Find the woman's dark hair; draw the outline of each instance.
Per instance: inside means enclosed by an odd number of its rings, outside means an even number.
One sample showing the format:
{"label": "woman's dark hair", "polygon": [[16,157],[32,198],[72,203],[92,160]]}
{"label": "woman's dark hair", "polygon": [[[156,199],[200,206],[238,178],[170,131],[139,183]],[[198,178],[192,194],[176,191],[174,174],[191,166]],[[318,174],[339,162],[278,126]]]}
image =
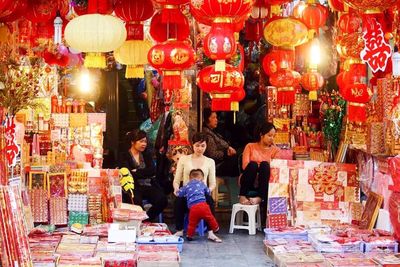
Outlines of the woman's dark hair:
{"label": "woman's dark hair", "polygon": [[191,142],[192,140],[192,144],[196,143],[197,142],[206,142],[206,143],[208,142],[208,138],[207,134],[202,133],[198,132],[196,133],[192,136]]}
{"label": "woman's dark hair", "polygon": [[263,122],[255,128],[255,138],[258,140],[260,140],[261,136],[265,135],[266,134],[272,130],[272,129],[276,129],[274,125],[272,123],[268,122]]}
{"label": "woman's dark hair", "polygon": [[213,111],[209,108],[204,108],[203,111],[203,124],[207,125],[209,123],[209,119],[212,113],[214,113],[214,111]]}
{"label": "woman's dark hair", "polygon": [[126,134],[126,140],[129,146],[131,146],[132,143],[140,140],[147,137],[147,133],[142,130],[136,129],[138,130],[135,130],[131,131]]}

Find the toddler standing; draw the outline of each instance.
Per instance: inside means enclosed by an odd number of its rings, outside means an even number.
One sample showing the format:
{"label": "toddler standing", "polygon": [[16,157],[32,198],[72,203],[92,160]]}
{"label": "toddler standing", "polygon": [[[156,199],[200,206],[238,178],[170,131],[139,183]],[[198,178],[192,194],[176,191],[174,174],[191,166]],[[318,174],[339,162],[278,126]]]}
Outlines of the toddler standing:
{"label": "toddler standing", "polygon": [[208,239],[219,243],[223,241],[215,235],[214,232],[218,231],[219,227],[217,222],[215,218],[211,212],[210,208],[206,202],[206,194],[210,195],[210,191],[208,187],[203,183],[204,176],[204,172],[200,169],[194,169],[190,171],[189,178],[190,180],[185,186],[181,187],[177,193],[177,196],[182,197],[186,197],[189,210],[189,223],[187,233],[187,240],[191,241],[195,232],[196,227],[200,220],[203,219],[207,222],[212,231],[209,231]]}

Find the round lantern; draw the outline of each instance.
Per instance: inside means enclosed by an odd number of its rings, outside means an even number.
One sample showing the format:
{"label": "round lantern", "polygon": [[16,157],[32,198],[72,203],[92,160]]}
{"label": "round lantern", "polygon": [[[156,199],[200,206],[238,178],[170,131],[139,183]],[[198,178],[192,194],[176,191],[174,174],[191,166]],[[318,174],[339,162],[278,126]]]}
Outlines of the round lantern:
{"label": "round lantern", "polygon": [[306,26],[310,29],[317,31],[319,27],[323,26],[326,22],[327,16],[327,11],[325,7],[320,4],[307,4],[302,13],[302,20]]}
{"label": "round lantern", "polygon": [[396,4],[397,0],[383,0],[385,1],[379,0],[345,0],[343,1],[351,7],[362,12],[370,14],[376,13],[380,13],[391,7]]}
{"label": "round lantern", "polygon": [[2,9],[5,8],[9,3],[10,2],[14,0],[0,0],[0,10],[4,10]]}
{"label": "round lantern", "polygon": [[121,19],[125,21],[144,21],[152,17],[154,12],[154,8],[151,0],[118,0],[115,4],[114,9],[115,15]]}
{"label": "round lantern", "polygon": [[96,13],[105,15],[107,14],[111,14],[113,11],[114,0],[90,0],[86,1],[75,1],[74,9],[75,13],[79,15],[79,16],[87,14],[91,14]]}
{"label": "round lantern", "polygon": [[215,66],[217,71],[223,71],[225,68],[225,60],[231,58],[236,52],[236,41],[233,32],[232,32],[229,24],[225,23],[213,23],[210,31],[205,37],[203,42],[204,44],[204,52],[207,56],[213,60],[216,60]]}
{"label": "round lantern", "polygon": [[337,24],[340,30],[344,33],[353,33],[359,31],[360,27],[362,27],[362,18],[358,16],[357,15],[357,14],[353,12],[351,13],[346,13],[340,16],[340,17]]}
{"label": "round lantern", "polygon": [[190,0],[190,9],[191,13],[196,20],[204,24],[211,25],[215,18],[228,18],[232,24],[241,21],[244,17],[248,16],[252,9],[253,1],[245,0],[228,1],[214,0],[201,0],[203,1],[195,0]]}
{"label": "round lantern", "polygon": [[148,63],[147,56],[148,52],[152,45],[149,41],[145,40],[128,40],[123,43],[119,48],[114,51],[114,56],[117,62],[122,64],[127,65],[126,69],[125,78],[144,78],[144,65]]}
{"label": "round lantern", "polygon": [[244,75],[233,66],[228,64],[227,63],[225,71],[217,71],[215,65],[211,65],[204,68],[200,70],[197,76],[197,83],[201,90],[211,94],[215,95],[216,98],[228,98],[230,94],[238,90],[244,86]]}
{"label": "round lantern", "polygon": [[150,27],[150,34],[153,39],[158,42],[163,42],[169,39],[175,39],[179,41],[183,41],[187,39],[190,33],[189,23],[187,17],[178,10],[180,9],[176,9],[174,13],[174,22],[164,18],[164,14],[170,12],[165,9],[163,9],[157,13],[152,17]]}
{"label": "round lantern", "polygon": [[277,49],[273,49],[271,52],[267,53],[263,59],[262,65],[265,72],[268,76],[270,76],[281,68],[284,67],[288,69],[292,69],[294,68],[295,56],[294,50]]}
{"label": "round lantern", "polygon": [[231,94],[230,97],[226,98],[219,98],[212,94],[211,95],[212,100],[211,101],[211,110],[214,111],[239,111],[239,101],[243,100],[246,94],[243,88],[240,88]]}
{"label": "round lantern", "polygon": [[78,51],[87,53],[85,59],[84,65],[88,68],[106,68],[106,57],[100,53],[112,51],[122,45],[126,38],[127,33],[123,23],[120,19],[109,15],[91,14],[83,15],[75,18],[68,23],[65,29],[65,39],[69,46]]}
{"label": "round lantern", "polygon": [[193,65],[195,60],[194,51],[190,44],[188,44],[185,42],[173,40],[168,40],[167,42],[161,43],[154,46],[149,50],[148,55],[148,61],[153,67],[162,72],[163,76],[163,90],[177,89],[182,88],[181,71],[189,68]]}
{"label": "round lantern", "polygon": [[304,73],[301,80],[301,84],[303,88],[309,91],[309,100],[314,101],[318,100],[317,99],[317,92],[324,84],[324,79],[322,75],[316,71],[309,71],[305,73]]}
{"label": "round lantern", "polygon": [[296,72],[289,69],[284,68],[279,70],[271,75],[269,80],[272,85],[277,88],[277,103],[281,105],[289,105],[295,103],[295,87],[300,83],[296,76],[295,78]]}
{"label": "round lantern", "polygon": [[292,49],[296,46],[300,45],[308,41],[308,29],[306,25],[299,20],[291,18],[277,18],[272,20],[271,20],[265,25],[264,30],[264,36],[267,41],[271,44],[275,46]]}

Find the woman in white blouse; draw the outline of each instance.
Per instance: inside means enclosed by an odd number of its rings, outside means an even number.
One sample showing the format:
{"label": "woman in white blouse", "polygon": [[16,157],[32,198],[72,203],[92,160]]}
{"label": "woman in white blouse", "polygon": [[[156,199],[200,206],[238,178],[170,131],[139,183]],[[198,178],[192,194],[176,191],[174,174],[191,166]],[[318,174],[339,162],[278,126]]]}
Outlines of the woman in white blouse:
{"label": "woman in white blouse", "polygon": [[[211,192],[216,188],[215,163],[213,159],[204,156],[204,153],[207,147],[207,135],[202,133],[195,133],[192,138],[193,154],[181,156],[178,162],[173,184],[174,189],[174,193],[176,196],[180,186],[185,185],[189,182],[189,174],[192,169],[201,169],[204,174],[204,182],[209,188]],[[183,236],[184,220],[185,213],[188,213],[186,198],[177,197],[175,203],[175,211],[176,229],[177,231],[175,235]],[[207,202],[213,214],[215,213],[214,208],[214,202],[211,196],[207,196]],[[210,230],[207,237],[211,240],[215,240],[217,237]]]}

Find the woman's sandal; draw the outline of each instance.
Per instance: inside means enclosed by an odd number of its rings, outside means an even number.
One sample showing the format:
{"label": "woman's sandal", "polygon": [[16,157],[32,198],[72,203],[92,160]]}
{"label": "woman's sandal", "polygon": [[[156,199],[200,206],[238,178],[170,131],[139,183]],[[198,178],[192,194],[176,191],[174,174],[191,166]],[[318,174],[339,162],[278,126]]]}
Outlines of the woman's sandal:
{"label": "woman's sandal", "polygon": [[222,240],[216,236],[215,235],[212,237],[209,236],[208,239],[214,242],[218,243],[222,243]]}

